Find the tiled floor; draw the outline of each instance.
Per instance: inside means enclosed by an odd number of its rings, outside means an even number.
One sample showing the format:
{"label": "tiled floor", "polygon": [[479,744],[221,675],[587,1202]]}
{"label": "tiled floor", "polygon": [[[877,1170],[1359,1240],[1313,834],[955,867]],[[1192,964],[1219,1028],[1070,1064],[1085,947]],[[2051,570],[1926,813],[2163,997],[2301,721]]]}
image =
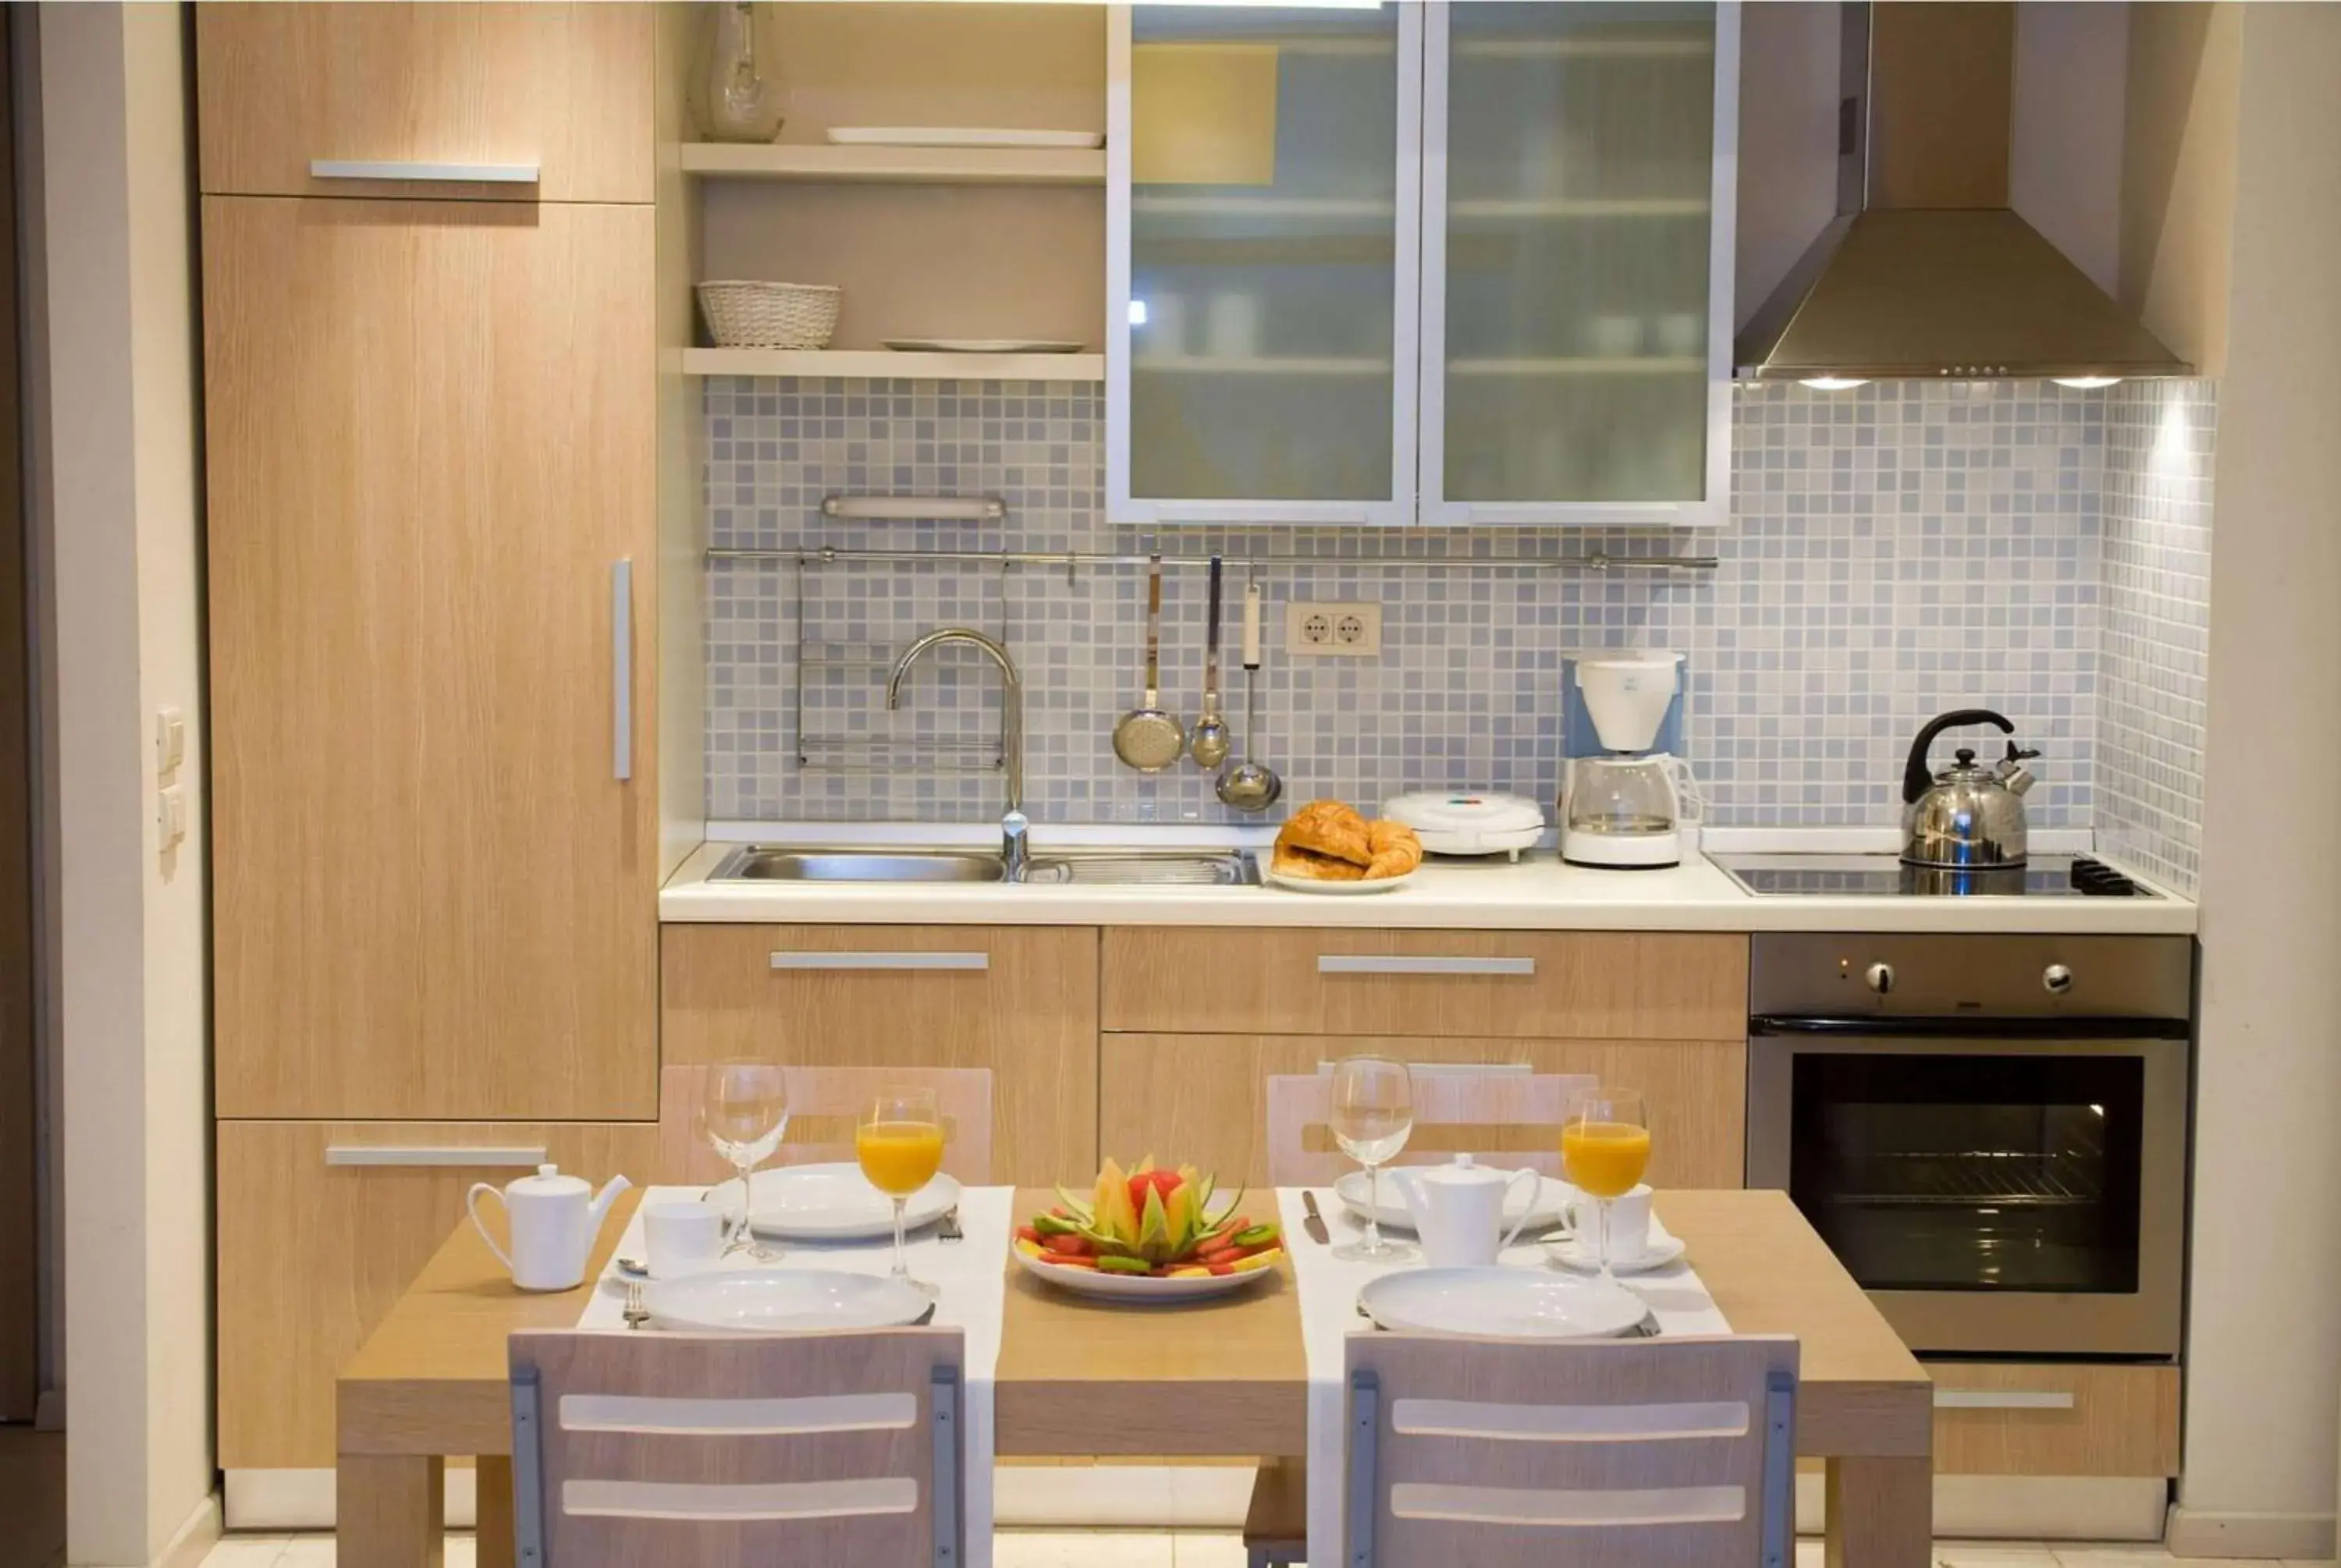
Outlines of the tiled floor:
{"label": "tiled floor", "polygon": [[[1220,1533],[1062,1532],[1004,1531],[996,1541],[994,1568],[1246,1568],[1240,1535]],[[2171,1568],[2181,1561],[2217,1568],[2210,1560],[2174,1560],[2158,1546],[1938,1543],[1936,1556],[1940,1568]],[[334,1547],[330,1535],[270,1536],[232,1535],[223,1540],[207,1557],[202,1568],[334,1568]],[[468,1533],[450,1533],[444,1568],[475,1568],[473,1541]],[[1820,1543],[1809,1540],[1798,1543],[1797,1568],[1822,1568]],[[2250,1568],[2334,1568],[2333,1564],[2277,1564],[2262,1561]]]}

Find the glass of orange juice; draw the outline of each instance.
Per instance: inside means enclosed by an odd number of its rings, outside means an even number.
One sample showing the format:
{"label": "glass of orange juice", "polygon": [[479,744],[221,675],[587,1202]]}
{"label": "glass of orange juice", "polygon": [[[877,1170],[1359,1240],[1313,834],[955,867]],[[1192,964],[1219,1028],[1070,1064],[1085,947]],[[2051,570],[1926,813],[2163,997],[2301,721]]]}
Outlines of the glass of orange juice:
{"label": "glass of orange juice", "polygon": [[1579,1089],[1570,1097],[1561,1138],[1563,1174],[1569,1182],[1596,1201],[1599,1218],[1597,1250],[1601,1281],[1614,1284],[1609,1243],[1611,1208],[1617,1199],[1630,1192],[1643,1178],[1651,1148],[1645,1099],[1639,1091],[1615,1088]]}
{"label": "glass of orange juice", "polygon": [[892,1201],[894,1226],[894,1258],[892,1275],[932,1296],[938,1293],[936,1285],[911,1278],[907,1265],[904,1216],[907,1200],[937,1175],[944,1149],[944,1130],[933,1090],[902,1087],[881,1092],[856,1128],[857,1162],[866,1179]]}

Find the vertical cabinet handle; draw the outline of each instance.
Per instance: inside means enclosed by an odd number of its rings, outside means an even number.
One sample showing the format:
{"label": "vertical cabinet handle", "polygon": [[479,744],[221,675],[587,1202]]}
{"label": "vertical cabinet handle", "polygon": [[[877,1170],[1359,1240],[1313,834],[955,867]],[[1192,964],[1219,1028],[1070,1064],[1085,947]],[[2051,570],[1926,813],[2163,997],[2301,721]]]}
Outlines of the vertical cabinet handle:
{"label": "vertical cabinet handle", "polygon": [[460,1168],[499,1167],[534,1167],[546,1162],[547,1149],[543,1146],[334,1146],[325,1148],[324,1162],[329,1166],[415,1167]]}
{"label": "vertical cabinet handle", "polygon": [[1536,960],[1531,957],[1475,957],[1321,954],[1317,960],[1318,972],[1324,975],[1496,976],[1531,977],[1536,973]]}
{"label": "vertical cabinet handle", "polygon": [[633,771],[633,628],[632,624],[633,573],[631,558],[621,558],[612,566],[613,722],[613,777],[620,781],[630,781]]}
{"label": "vertical cabinet handle", "polygon": [[2076,1395],[2070,1392],[1987,1390],[1967,1390],[1938,1387],[1933,1395],[1933,1406],[1938,1409],[1997,1410],[2073,1410],[2077,1404]]}

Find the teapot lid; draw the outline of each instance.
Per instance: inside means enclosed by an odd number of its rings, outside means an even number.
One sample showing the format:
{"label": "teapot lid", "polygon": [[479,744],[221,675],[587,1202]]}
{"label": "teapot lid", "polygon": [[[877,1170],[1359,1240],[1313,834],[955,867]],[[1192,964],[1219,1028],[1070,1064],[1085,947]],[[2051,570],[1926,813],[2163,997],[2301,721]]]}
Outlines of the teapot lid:
{"label": "teapot lid", "polygon": [[1465,1186],[1508,1181],[1510,1174],[1477,1166],[1474,1156],[1468,1153],[1458,1154],[1449,1164],[1423,1167],[1420,1172],[1421,1179],[1449,1185]]}
{"label": "teapot lid", "polygon": [[525,1196],[562,1196],[577,1192],[591,1193],[591,1185],[579,1176],[562,1175],[555,1164],[546,1163],[538,1166],[533,1175],[517,1179],[508,1186],[507,1191]]}

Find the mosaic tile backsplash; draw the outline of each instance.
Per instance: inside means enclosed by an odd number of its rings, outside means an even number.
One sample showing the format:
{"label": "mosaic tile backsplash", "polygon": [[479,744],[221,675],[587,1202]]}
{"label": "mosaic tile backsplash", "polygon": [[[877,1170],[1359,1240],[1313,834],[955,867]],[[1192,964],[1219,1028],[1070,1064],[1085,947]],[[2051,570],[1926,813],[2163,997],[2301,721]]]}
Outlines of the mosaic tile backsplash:
{"label": "mosaic tile backsplash", "polygon": [[[1269,552],[1322,558],[1260,571],[1270,613],[1255,749],[1286,776],[1286,805],[1329,794],[1372,803],[1404,789],[1449,784],[1517,791],[1550,802],[1559,775],[1562,658],[1581,648],[1661,646],[1688,654],[1687,751],[1718,824],[1892,824],[1908,738],[1931,715],[1960,705],[1997,707],[2043,754],[2031,805],[2036,826],[2087,827],[2098,790],[2108,395],[2043,383],[1878,383],[1845,394],[1766,384],[1738,392],[1733,528],[1658,539],[1528,531],[1377,535],[1334,530],[1175,531],[1157,537],[1102,521],[1102,400],[1096,384],[709,379],[709,541],[713,547]],[[867,564],[716,560],[708,571],[708,813],[712,819],[989,819],[1000,811],[997,673],[971,650],[943,650],[905,681],[901,712],[883,708],[886,666],[914,635],[941,624],[969,624],[1001,637],[1021,664],[1026,691],[1028,812],[1042,823],[1233,820],[1199,769],[1141,776],[1113,759],[1109,732],[1142,687],[1144,570],[921,562]],[[1380,601],[1386,614],[1380,659],[1310,659],[1282,652],[1283,604],[1291,600]],[[1001,495],[1004,524],[844,525],[820,517],[821,498],[837,491]],[[1190,568],[1166,581],[1163,700],[1192,719],[1202,682],[1204,572]],[[1471,557],[1566,554],[1606,547],[1718,555],[1714,572],[1536,571],[1471,565]],[[1244,681],[1230,655],[1228,703],[1244,749]],[[1230,629],[1244,572],[1230,568]]]}

